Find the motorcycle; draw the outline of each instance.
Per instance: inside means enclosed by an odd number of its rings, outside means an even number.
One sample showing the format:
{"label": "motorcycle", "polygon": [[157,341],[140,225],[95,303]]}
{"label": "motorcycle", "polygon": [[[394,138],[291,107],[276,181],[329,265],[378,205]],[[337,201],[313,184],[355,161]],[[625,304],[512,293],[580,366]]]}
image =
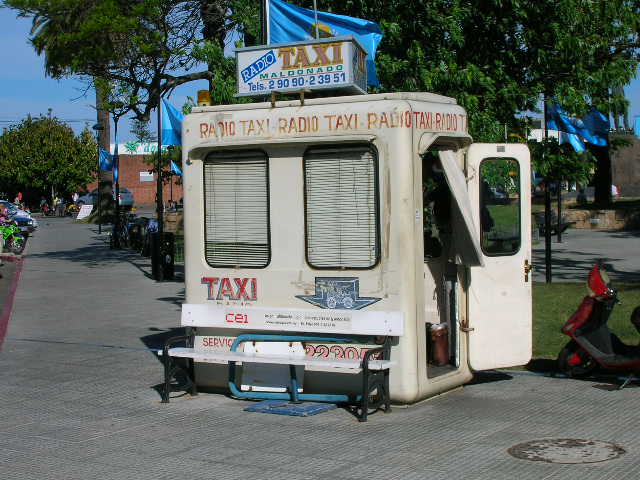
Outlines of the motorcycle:
{"label": "motorcycle", "polygon": [[72,204],[67,205],[65,211],[65,215],[70,216],[77,216],[77,215],[79,211],[79,207],[74,203],[70,203]]}
{"label": "motorcycle", "polygon": [[0,224],[0,233],[4,240],[4,244],[7,249],[13,253],[18,255],[22,253],[25,247],[26,241],[25,237],[18,226],[14,224]]}
{"label": "motorcycle", "polygon": [[[591,294],[585,297],[576,311],[561,328],[561,332],[572,338],[559,353],[558,366],[561,371],[575,378],[584,378],[595,372],[599,367],[610,371],[627,373],[628,377],[619,389],[624,388],[640,370],[640,345],[627,345],[609,328],[608,321],[615,305],[619,302],[616,291],[611,287],[611,283],[605,269],[599,265],[595,265],[590,272],[587,283]],[[630,320],[640,334],[640,305],[632,312]]]}
{"label": "motorcycle", "polygon": [[55,212],[54,212],[52,208],[51,209],[47,203],[43,204],[41,209],[44,216],[53,216]]}

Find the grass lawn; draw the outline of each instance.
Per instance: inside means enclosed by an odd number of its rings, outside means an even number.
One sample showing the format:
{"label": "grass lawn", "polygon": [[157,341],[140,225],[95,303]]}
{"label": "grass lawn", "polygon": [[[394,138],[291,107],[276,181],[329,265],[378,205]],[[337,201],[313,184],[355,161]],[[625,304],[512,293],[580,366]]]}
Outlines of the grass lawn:
{"label": "grass lawn", "polygon": [[[570,338],[560,332],[560,328],[575,311],[584,297],[587,293],[586,282],[581,283],[555,283],[551,284],[535,283],[533,287],[533,359],[555,359],[561,349]],[[639,335],[629,320],[632,310],[640,304],[640,283],[618,283],[613,286],[618,290],[618,297],[622,303],[615,306],[608,325],[625,343],[638,344]]]}

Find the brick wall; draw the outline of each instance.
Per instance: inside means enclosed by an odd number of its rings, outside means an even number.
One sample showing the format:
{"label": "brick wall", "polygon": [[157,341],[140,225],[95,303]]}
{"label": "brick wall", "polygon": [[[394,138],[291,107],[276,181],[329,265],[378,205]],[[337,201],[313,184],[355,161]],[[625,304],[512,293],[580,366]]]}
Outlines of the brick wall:
{"label": "brick wall", "polygon": [[[140,172],[148,172],[152,165],[145,163],[145,159],[150,159],[150,155],[119,155],[120,186],[125,187],[132,192],[134,199],[134,205],[155,205],[156,183],[156,177],[154,174],[154,181],[148,182],[140,182]],[[174,201],[179,201],[182,197],[182,185],[176,184],[181,177],[173,176],[173,186],[169,183],[165,184],[163,190],[163,199],[165,203],[172,197]],[[98,182],[94,182],[86,186],[89,191],[96,188]]]}

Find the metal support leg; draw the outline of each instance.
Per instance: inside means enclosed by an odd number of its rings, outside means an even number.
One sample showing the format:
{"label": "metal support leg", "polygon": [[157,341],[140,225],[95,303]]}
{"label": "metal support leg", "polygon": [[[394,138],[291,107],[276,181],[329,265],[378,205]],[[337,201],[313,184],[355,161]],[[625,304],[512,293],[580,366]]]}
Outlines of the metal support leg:
{"label": "metal support leg", "polygon": [[164,379],[164,384],[163,388],[161,392],[161,403],[169,403],[169,396],[171,388],[171,380],[172,360],[168,353],[168,349],[166,346],[163,350]]}
{"label": "metal support leg", "polygon": [[369,406],[370,379],[370,373],[368,367],[368,361],[363,366],[363,379],[362,390],[361,407],[361,411],[357,421],[361,422],[366,422]]}
{"label": "metal support leg", "polygon": [[298,396],[298,382],[296,369],[296,365],[289,365],[291,384],[290,382],[291,394],[291,403],[297,404],[301,403]]}
{"label": "metal support leg", "polygon": [[618,390],[621,390],[625,388],[634,378],[634,374],[632,372],[623,383],[622,385],[618,387]]}
{"label": "metal support leg", "polygon": [[197,396],[197,388],[194,380],[193,371],[193,363],[190,363],[189,368],[186,370],[174,363],[169,353],[170,346],[176,342],[185,341],[189,344],[193,336],[188,335],[169,338],[165,343],[163,349],[164,383],[161,394],[161,403],[169,403],[169,397],[172,390],[171,379],[179,372],[183,372],[187,380],[187,385],[186,390],[192,394]]}

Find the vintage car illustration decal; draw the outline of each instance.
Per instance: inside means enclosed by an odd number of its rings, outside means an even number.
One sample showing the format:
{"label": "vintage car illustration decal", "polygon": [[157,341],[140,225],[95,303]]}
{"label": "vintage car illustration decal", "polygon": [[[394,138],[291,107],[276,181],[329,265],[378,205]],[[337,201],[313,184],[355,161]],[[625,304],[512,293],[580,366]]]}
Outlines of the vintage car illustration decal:
{"label": "vintage car illustration decal", "polygon": [[356,277],[315,277],[315,295],[298,295],[295,297],[304,301],[326,309],[351,309],[358,310],[370,305],[382,299],[381,298],[371,297],[359,297],[359,279]]}

